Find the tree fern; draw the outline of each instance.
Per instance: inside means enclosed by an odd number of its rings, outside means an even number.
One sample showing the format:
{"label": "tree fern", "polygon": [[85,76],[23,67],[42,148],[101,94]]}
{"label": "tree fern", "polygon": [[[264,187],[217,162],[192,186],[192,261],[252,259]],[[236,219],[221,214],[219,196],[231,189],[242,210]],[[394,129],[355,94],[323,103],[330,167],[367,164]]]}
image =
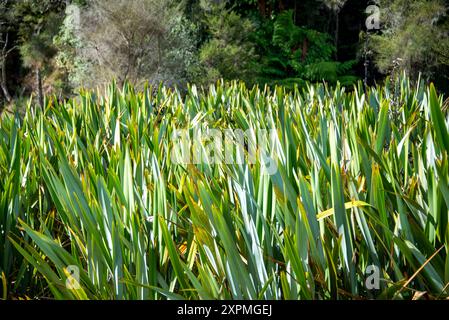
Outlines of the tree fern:
{"label": "tree fern", "polygon": [[297,79],[312,81],[326,81],[331,83],[335,83],[343,78],[345,84],[352,84],[353,80],[358,80],[351,75],[351,71],[356,61],[353,60],[345,62],[332,61],[336,49],[329,34],[306,28],[295,25],[293,17],[293,11],[289,10],[279,14],[273,23],[271,47],[267,51],[266,58],[262,60],[261,78],[272,78],[274,83],[284,82],[291,83],[299,80]]}

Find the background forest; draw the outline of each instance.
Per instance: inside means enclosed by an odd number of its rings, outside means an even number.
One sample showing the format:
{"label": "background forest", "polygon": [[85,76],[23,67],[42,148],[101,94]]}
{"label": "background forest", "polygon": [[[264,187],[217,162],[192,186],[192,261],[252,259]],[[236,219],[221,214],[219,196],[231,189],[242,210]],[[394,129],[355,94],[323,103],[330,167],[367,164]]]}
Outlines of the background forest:
{"label": "background forest", "polygon": [[[138,86],[146,81],[184,88],[188,82],[207,85],[222,78],[226,80],[240,79],[250,84],[281,84],[285,86],[302,85],[305,81],[337,83],[350,86],[358,80],[366,80],[369,84],[382,81],[386,76],[404,71],[414,80],[421,74],[425,79],[435,82],[440,91],[448,91],[449,42],[447,9],[449,1],[429,0],[360,1],[356,0],[182,0],[0,0],[0,99],[8,101],[34,93],[41,105],[46,94],[55,94],[60,97],[70,96],[80,87],[90,88],[108,83],[113,78],[122,83],[127,80]],[[380,31],[367,32],[365,22],[368,16],[365,8],[374,4],[380,8]]]}

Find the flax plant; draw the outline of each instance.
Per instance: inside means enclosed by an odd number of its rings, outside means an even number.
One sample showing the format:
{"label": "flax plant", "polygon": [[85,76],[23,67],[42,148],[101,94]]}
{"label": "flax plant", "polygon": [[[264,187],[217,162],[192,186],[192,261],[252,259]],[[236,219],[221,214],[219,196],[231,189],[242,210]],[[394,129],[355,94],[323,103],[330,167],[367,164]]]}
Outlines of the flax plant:
{"label": "flax plant", "polygon": [[[449,202],[449,112],[433,86],[411,85],[406,77],[398,82],[398,93],[389,92],[390,85],[373,87],[364,93],[361,83],[349,91],[338,86],[314,85],[289,91],[281,87],[247,88],[242,82],[220,83],[203,90],[191,85],[185,97],[175,90],[162,87],[148,87],[140,93],[127,83],[120,89],[113,83],[106,90],[84,91],[73,99],[61,102],[49,96],[43,111],[29,102],[24,116],[5,116],[0,123],[0,285],[3,298],[110,299],[337,299],[378,298],[382,299],[447,298],[449,294],[449,232],[448,228]],[[180,128],[195,132],[210,129],[239,129],[249,132],[265,129],[275,130],[265,156],[276,160],[277,170],[273,175],[263,174],[264,158],[258,153],[255,163],[181,164],[172,161],[173,133]],[[367,268],[374,265],[380,270],[380,286],[377,291],[366,288]],[[69,265],[79,267],[79,289],[72,290],[66,286]]]}

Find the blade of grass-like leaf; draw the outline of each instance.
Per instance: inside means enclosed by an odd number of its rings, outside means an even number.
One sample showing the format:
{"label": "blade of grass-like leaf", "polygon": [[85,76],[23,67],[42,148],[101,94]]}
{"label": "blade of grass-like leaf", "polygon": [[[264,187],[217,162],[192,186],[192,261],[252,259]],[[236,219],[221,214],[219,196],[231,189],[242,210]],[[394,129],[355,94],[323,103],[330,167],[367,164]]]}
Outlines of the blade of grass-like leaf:
{"label": "blade of grass-like leaf", "polygon": [[337,154],[337,146],[338,144],[334,127],[331,122],[330,132],[331,156],[332,160],[331,179],[332,199],[335,221],[338,233],[342,240],[341,244],[342,248],[341,252],[344,263],[345,273],[349,280],[351,287],[351,291],[354,295],[357,291],[353,259],[353,245],[349,227],[348,219],[346,215],[343,185],[339,164],[338,166],[339,160]]}
{"label": "blade of grass-like leaf", "polygon": [[429,94],[430,113],[433,127],[435,131],[436,139],[440,147],[443,152],[449,153],[449,136],[448,129],[445,123],[444,117],[441,109],[441,105],[434,86],[435,85],[431,84]]}
{"label": "blade of grass-like leaf", "polygon": [[[371,207],[371,205],[365,202],[357,200],[356,202],[355,200],[350,202],[345,203],[344,207],[346,211],[347,210],[354,208],[367,207]],[[318,214],[317,217],[318,220],[322,220],[335,214],[335,208],[331,208],[331,209],[324,211]]]}
{"label": "blade of grass-like leaf", "polygon": [[159,217],[160,228],[161,228],[164,241],[167,247],[168,253],[175,273],[178,281],[180,283],[181,289],[188,289],[188,285],[186,281],[183,264],[181,260],[175,245],[171,236],[169,232],[168,227],[163,217]]}

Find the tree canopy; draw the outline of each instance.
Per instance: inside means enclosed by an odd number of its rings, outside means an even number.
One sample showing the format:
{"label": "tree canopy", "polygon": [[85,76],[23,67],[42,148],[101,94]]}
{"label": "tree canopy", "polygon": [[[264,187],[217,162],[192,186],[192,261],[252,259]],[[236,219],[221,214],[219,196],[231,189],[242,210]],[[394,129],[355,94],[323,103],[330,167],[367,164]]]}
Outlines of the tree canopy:
{"label": "tree canopy", "polygon": [[[405,72],[414,80],[421,74],[426,80],[434,81],[442,91],[448,91],[449,49],[449,21],[447,16],[448,0],[390,1],[322,0],[185,0],[181,1],[147,0],[126,1],[122,0],[0,0],[0,39],[1,97],[9,101],[12,97],[35,92],[41,101],[44,92],[67,96],[81,87],[94,87],[115,79],[119,82],[129,81],[138,85],[147,82],[183,87],[189,82],[204,85],[223,79],[228,80],[239,79],[251,84],[282,84],[286,86],[302,85],[306,82],[326,82],[333,84],[351,85],[362,78],[371,83],[380,82],[394,70]],[[380,30],[366,30],[367,5],[378,5],[380,12]]]}

